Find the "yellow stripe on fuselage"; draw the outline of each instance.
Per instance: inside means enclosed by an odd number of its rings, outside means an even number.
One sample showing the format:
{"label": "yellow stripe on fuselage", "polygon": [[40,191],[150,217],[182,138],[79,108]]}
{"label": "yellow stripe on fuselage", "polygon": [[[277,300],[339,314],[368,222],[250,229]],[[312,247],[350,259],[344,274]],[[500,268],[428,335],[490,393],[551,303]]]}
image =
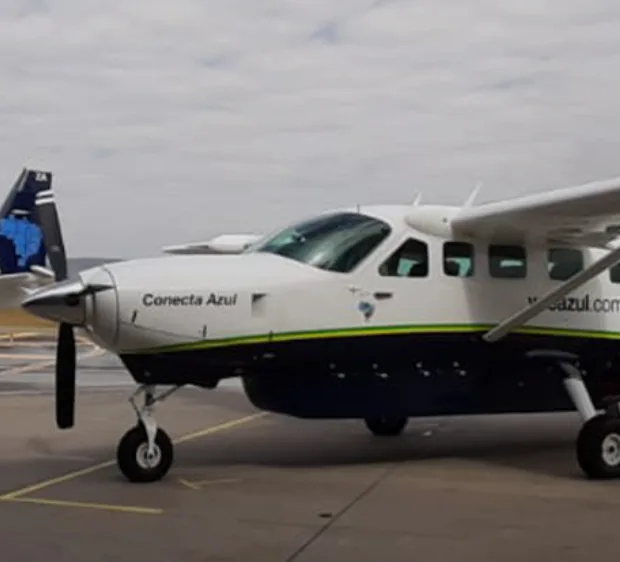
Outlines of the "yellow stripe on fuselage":
{"label": "yellow stripe on fuselage", "polygon": [[[491,324],[450,324],[438,325],[411,325],[367,327],[278,333],[196,341],[169,345],[133,351],[133,353],[158,353],[202,350],[225,347],[256,344],[274,343],[290,341],[302,341],[351,337],[361,337],[406,334],[466,333],[484,332],[495,326]],[[598,339],[620,339],[620,332],[585,330],[536,326],[526,326],[515,330],[512,333],[566,337],[574,337]]]}

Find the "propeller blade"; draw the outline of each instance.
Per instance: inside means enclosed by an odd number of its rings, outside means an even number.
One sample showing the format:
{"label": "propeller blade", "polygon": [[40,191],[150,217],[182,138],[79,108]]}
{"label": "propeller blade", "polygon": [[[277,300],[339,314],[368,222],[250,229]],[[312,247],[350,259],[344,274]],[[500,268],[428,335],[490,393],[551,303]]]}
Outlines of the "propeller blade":
{"label": "propeller blade", "polygon": [[76,376],[76,347],[73,327],[69,324],[62,323],[59,327],[56,360],[56,418],[57,426],[61,429],[71,428],[74,424],[75,398]]}
{"label": "propeller blade", "polygon": [[58,213],[54,201],[54,195],[50,190],[37,193],[36,200],[36,211],[38,216],[39,224],[41,225],[44,243],[49,257],[49,260],[57,282],[66,280],[68,274],[67,269],[67,260]]}
{"label": "propeller blade", "polygon": [[[73,325],[61,321],[58,332],[56,356],[55,387],[56,423],[61,430],[74,426],[76,378],[76,346]],[[50,189],[37,192],[35,201],[37,217],[42,230],[43,242],[46,248],[53,273],[56,283],[66,281],[68,277],[68,270],[66,253],[58,214],[54,200],[54,192]],[[75,298],[81,298],[79,293]]]}

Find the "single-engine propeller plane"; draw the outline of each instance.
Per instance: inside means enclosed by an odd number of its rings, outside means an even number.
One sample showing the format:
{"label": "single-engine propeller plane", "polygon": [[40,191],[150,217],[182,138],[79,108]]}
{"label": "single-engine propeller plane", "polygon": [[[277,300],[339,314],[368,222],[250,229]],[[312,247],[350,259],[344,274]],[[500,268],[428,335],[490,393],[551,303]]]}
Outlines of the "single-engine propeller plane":
{"label": "single-engine propeller plane", "polygon": [[[620,177],[491,203],[475,205],[473,196],[461,207],[421,204],[364,206],[325,212],[216,255],[165,256],[119,262],[81,271],[78,282],[66,281],[66,258],[56,209],[41,195],[37,206],[57,283],[28,296],[22,304],[28,312],[59,323],[56,387],[57,426],[64,429],[74,425],[75,371],[74,327],[82,328],[95,343],[118,355],[139,387],[132,400],[139,421],[121,440],[117,450],[118,467],[129,481],[155,481],[165,476],[173,462],[173,446],[166,432],[157,425],[153,413],[154,404],[185,384],[212,390],[222,378],[239,377],[250,401],[259,409],[302,418],[361,419],[376,436],[398,436],[411,418],[421,416],[578,411],[584,422],[576,442],[577,463],[590,478],[620,477],[620,220]],[[160,395],[155,394],[156,386],[172,387]]]}

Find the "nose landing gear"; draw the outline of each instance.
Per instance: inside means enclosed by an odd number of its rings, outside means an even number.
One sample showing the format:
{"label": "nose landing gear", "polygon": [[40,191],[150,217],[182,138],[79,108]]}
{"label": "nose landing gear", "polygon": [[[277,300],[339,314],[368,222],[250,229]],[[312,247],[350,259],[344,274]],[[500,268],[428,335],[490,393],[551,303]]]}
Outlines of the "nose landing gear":
{"label": "nose landing gear", "polygon": [[[119,443],[117,450],[117,464],[119,469],[130,482],[153,482],[161,479],[167,474],[173,463],[174,457],[173,443],[168,435],[163,429],[159,428],[153,415],[155,403],[162,401],[176,391],[180,387],[174,387],[158,396],[155,396],[155,387],[148,385],[143,385],[129,398],[138,418],[138,423],[134,427],[127,431]],[[144,403],[141,407],[136,405],[136,399],[140,394],[144,394]]]}

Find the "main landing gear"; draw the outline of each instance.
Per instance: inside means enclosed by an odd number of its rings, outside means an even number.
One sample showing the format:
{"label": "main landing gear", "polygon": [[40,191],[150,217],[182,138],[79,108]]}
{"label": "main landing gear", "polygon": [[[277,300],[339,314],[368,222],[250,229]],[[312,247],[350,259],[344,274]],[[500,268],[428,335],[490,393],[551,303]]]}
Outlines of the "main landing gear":
{"label": "main landing gear", "polygon": [[564,384],[574,404],[584,421],[583,425],[579,432],[576,443],[576,455],[578,464],[587,477],[594,479],[607,479],[620,477],[620,396],[606,398],[607,407],[604,412],[598,412],[595,408],[578,368],[574,364],[577,359],[575,355],[562,352],[549,351],[530,353],[531,357],[540,357],[555,360],[565,375]]}
{"label": "main landing gear", "polygon": [[[158,427],[153,415],[155,404],[164,400],[180,387],[174,387],[155,397],[155,386],[143,385],[129,398],[138,418],[138,423],[123,436],[117,448],[117,463],[120,470],[127,479],[132,482],[153,482],[161,479],[167,474],[174,460],[173,444],[167,433]],[[136,405],[136,400],[142,393],[144,397],[144,403],[140,406]]]}

